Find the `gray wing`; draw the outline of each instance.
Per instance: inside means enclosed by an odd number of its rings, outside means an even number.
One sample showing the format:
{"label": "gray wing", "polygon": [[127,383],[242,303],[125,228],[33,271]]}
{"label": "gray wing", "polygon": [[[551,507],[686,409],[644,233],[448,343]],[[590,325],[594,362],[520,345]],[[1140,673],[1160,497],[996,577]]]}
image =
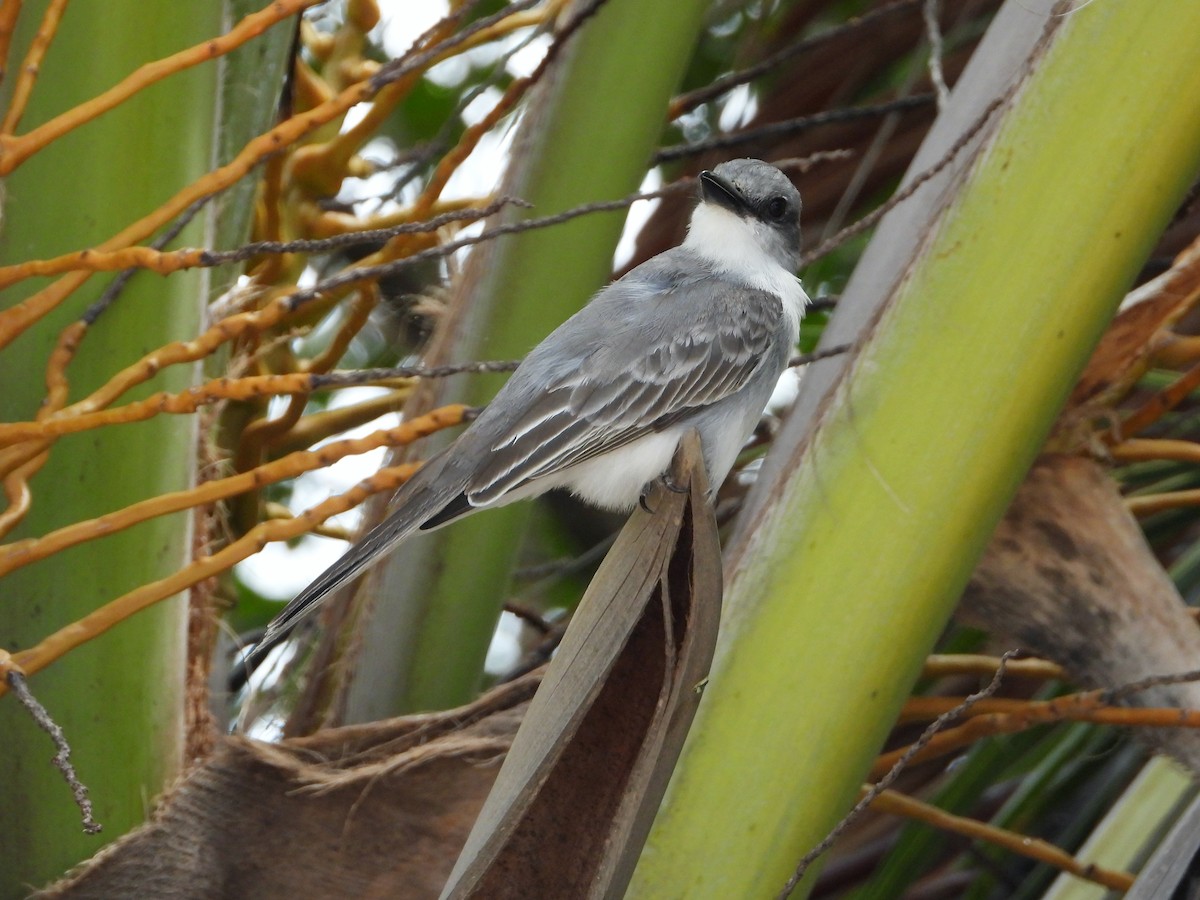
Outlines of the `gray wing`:
{"label": "gray wing", "polygon": [[[533,480],[596,457],[677,422],[695,410],[718,402],[743,388],[759,370],[781,331],[782,301],[771,293],[707,277],[663,291],[616,282],[564,326],[571,338],[542,344],[562,352],[553,360],[528,360],[543,390],[512,405],[521,413],[495,430],[486,456],[471,478],[465,494],[473,506],[484,505]],[[588,349],[576,355],[564,344],[580,344]],[[519,393],[524,385],[510,382],[513,393]],[[559,371],[546,372],[552,362]]]}
{"label": "gray wing", "polygon": [[418,528],[435,527],[548,473],[556,472],[622,446],[737,392],[765,365],[776,365],[783,306],[776,295],[720,280],[707,271],[689,275],[673,263],[679,249],[662,255],[610,286],[535,349],[470,428],[454,444],[425,465],[397,494],[394,512],[288,604],[231,678],[236,687],[328,593],[361,571],[382,553]]}

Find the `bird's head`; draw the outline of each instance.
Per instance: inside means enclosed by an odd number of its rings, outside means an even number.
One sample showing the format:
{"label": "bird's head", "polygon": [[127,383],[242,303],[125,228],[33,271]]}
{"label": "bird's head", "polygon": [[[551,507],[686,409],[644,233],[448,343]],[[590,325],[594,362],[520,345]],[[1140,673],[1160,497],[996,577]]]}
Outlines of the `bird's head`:
{"label": "bird's head", "polygon": [[769,164],[756,159],[733,159],[699,174],[700,202],[693,214],[689,230],[689,245],[704,255],[716,259],[739,253],[738,244],[747,244],[743,251],[754,248],[788,271],[794,273],[799,263],[801,199],[798,190],[780,170]]}

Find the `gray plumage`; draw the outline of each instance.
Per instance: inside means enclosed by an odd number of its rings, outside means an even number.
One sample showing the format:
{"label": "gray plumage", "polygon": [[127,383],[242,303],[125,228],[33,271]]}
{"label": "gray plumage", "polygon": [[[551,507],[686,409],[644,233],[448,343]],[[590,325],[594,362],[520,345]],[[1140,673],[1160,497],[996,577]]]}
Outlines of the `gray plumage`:
{"label": "gray plumage", "polygon": [[694,427],[699,433],[712,486],[719,486],[758,420],[794,348],[805,297],[793,273],[798,262],[800,195],[776,168],[755,160],[733,160],[701,175],[701,196],[684,243],[647,261],[601,291],[537,346],[471,426],[452,445],[425,464],[394,496],[394,511],[285,607],[243,663],[250,672],[319,600],[413,532],[438,527],[478,509],[497,506],[560,486],[601,508],[631,509],[650,483],[665,471],[683,433]]}

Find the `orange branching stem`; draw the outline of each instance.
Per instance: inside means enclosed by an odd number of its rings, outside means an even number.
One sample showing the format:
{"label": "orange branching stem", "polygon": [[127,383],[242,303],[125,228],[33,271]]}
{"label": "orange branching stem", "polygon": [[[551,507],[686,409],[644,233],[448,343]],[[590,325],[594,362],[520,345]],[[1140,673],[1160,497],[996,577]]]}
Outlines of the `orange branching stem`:
{"label": "orange branching stem", "polygon": [[[327,210],[318,210],[306,216],[303,221],[307,233],[314,239],[321,239],[349,233],[360,233],[365,231],[384,230],[416,222],[420,219],[414,207],[407,207],[383,213],[362,216]],[[437,201],[428,211],[438,216],[444,213],[481,209],[495,202],[494,198],[481,198],[464,197]]]}
{"label": "orange branching stem", "polygon": [[[975,675],[991,677],[1000,669],[1001,657],[978,654],[931,654],[926,660],[921,674],[928,678],[955,675]],[[1066,678],[1065,673],[1061,666],[1044,659],[1030,658],[1004,660],[1006,676],[1032,678],[1045,680]]]}
{"label": "orange branching stem", "polygon": [[[1109,706],[1106,701],[1107,691],[1092,691],[1044,701],[1027,701],[1007,699],[984,699],[964,713],[968,720],[962,725],[939,732],[910,760],[915,763],[927,761],[948,754],[988,736],[1021,732],[1038,725],[1069,721],[1080,721],[1119,726],[1172,727],[1200,728],[1200,711],[1175,708],[1130,708]],[[961,705],[961,698],[914,697],[907,700],[900,721],[933,717]],[[908,748],[900,748],[880,755],[872,766],[872,777],[882,777],[905,753]]]}
{"label": "orange branching stem", "polygon": [[302,417],[290,430],[271,445],[272,453],[286,453],[305,448],[329,437],[373,421],[383,415],[401,411],[411,394],[411,389],[391,390],[387,393],[353,405],[329,409]]}
{"label": "orange branching stem", "polygon": [[538,9],[517,11],[503,20],[476,33],[462,45],[463,49],[469,49],[507,35],[522,28],[539,26],[555,20],[565,5],[567,0],[549,0],[545,7]]}
{"label": "orange branching stem", "polygon": [[208,404],[223,400],[243,401],[263,397],[286,395],[306,395],[314,390],[313,381],[318,373],[288,373],[290,374],[218,378],[178,393],[158,392],[142,400],[115,408],[60,415],[39,421],[8,423],[0,423],[0,447],[9,446],[25,441],[49,439],[106,426],[147,420],[161,414],[189,414]]}
{"label": "orange branching stem", "polygon": [[[328,347],[303,368],[307,374],[325,373],[331,370],[343,356],[353,339],[367,322],[372,311],[380,302],[380,294],[376,283],[368,282],[359,288],[356,301],[350,305],[346,318]],[[238,468],[244,468],[243,460],[259,460],[265,447],[276,446],[300,420],[307,403],[308,393],[298,393],[293,395],[288,407],[283,414],[271,419],[263,418],[251,423],[242,431],[238,451]]]}
{"label": "orange branching stem", "polygon": [[[10,103],[0,127],[0,141],[14,132],[28,104],[46,52],[56,33],[68,0],[51,0],[45,11],[37,32],[31,42],[21,66],[11,97]],[[8,174],[3,168],[3,144],[0,142],[0,176]],[[15,21],[15,10],[11,16]]]}
{"label": "orange branching stem", "polygon": [[1125,504],[1130,513],[1136,516],[1142,517],[1169,510],[1191,507],[1200,505],[1200,490],[1192,489],[1154,494],[1150,494],[1125,498]]}
{"label": "orange branching stem", "polygon": [[[1111,705],[1111,691],[1094,690],[1065,695],[1049,700],[1037,701],[1009,698],[987,698],[979,701],[962,714],[967,718],[1000,715],[1028,718],[1030,725],[1062,721],[1085,721],[1124,725],[1200,727],[1200,711],[1180,708],[1124,707]],[[899,720],[904,721],[930,719],[956,708],[962,698],[940,697],[911,697],[905,704]]]}
{"label": "orange branching stem", "polygon": [[480,121],[466,128],[455,146],[442,157],[435,168],[424,191],[414,204],[414,211],[419,216],[427,215],[451,177],[476,147],[484,135],[494,128],[501,118],[512,110],[527,91],[544,73],[554,54],[550,51],[530,76],[514,79],[494,106]]}
{"label": "orange branching stem", "polygon": [[353,340],[367,323],[372,312],[381,301],[381,295],[376,282],[366,282],[359,287],[356,301],[350,305],[346,318],[327,348],[312,360],[307,367],[309,373],[322,373],[331,371],[350,347]]}
{"label": "orange branching stem", "polygon": [[161,275],[167,275],[180,270],[208,265],[205,250],[188,248],[171,251],[163,251],[144,246],[134,246],[113,250],[82,249],[49,259],[30,260],[0,269],[0,287],[7,286],[29,277],[53,276],[71,272],[93,273],[135,268],[146,269]]}
{"label": "orange branching stem", "polygon": [[[35,646],[13,654],[12,662],[31,676],[74,649],[100,635],[139,612],[204,580],[215,576],[259,551],[269,543],[292,539],[310,531],[328,518],[353,508],[373,494],[394,489],[405,482],[418,468],[413,463],[383,469],[345,493],[331,498],[291,520],[273,520],[258,525],[214,555],[202,557],[170,576],[137,588],[48,636]],[[7,685],[0,684],[0,697],[7,691]]]}
{"label": "orange branching stem", "polygon": [[[0,288],[28,277],[62,275],[68,273],[91,273],[123,270],[130,268],[144,269],[165,276],[181,270],[200,267],[210,267],[226,263],[232,254],[212,251],[201,248],[184,248],[173,250],[163,250],[137,245],[109,251],[90,248],[68,253],[49,259],[30,260],[0,269]],[[328,237],[353,231],[360,232],[380,227],[384,228],[416,221],[412,211],[401,211],[378,219],[389,224],[376,226],[374,220],[368,223],[360,222],[353,229],[335,215],[325,213],[312,217],[311,222],[319,227],[313,233],[318,237]],[[472,209],[474,202],[470,198],[434,205],[437,213]],[[426,247],[436,243],[436,238],[425,232],[404,235]],[[260,281],[271,280],[260,274]],[[270,253],[273,259],[279,253]]]}
{"label": "orange branching stem", "polygon": [[69,398],[69,382],[66,372],[89,329],[85,320],[76,320],[65,327],[60,333],[48,358],[45,377],[47,392],[46,398],[38,412],[37,419],[43,419],[49,417],[65,407]]}
{"label": "orange branching stem", "polygon": [[[510,112],[533,84],[539,81],[555,58],[563,43],[565,35],[560,35],[531,74],[511,82],[495,105],[481,121],[465,129],[456,146],[443,156],[434,170],[425,189],[413,206],[418,216],[426,215],[437,200],[449,179],[476,147],[480,139],[496,125],[502,117]],[[385,256],[403,244],[403,236],[392,240],[383,252]],[[549,17],[556,15],[562,3],[554,3],[547,7],[546,12]]]}
{"label": "orange branching stem", "polygon": [[[47,440],[42,442],[26,442],[7,448],[0,448],[0,477],[7,479],[11,475],[24,467],[28,463],[40,455],[46,453],[51,445]],[[4,533],[4,529],[0,527],[0,537]]]}
{"label": "orange branching stem", "polygon": [[[352,127],[337,136],[321,149],[324,156],[336,163],[338,171],[344,171],[349,159],[378,133],[379,128],[386,122],[405,95],[389,87],[379,93],[366,115]],[[464,50],[504,36],[522,28],[540,25],[555,18],[562,0],[555,0],[542,8],[516,12],[490,28],[479,31],[460,48]]]}
{"label": "orange branching stem", "polygon": [[1110,454],[1114,460],[1124,463],[1154,460],[1167,460],[1200,463],[1200,445],[1190,441],[1174,439],[1160,439],[1130,438],[1110,448]]}
{"label": "orange branching stem", "polygon": [[327,466],[347,456],[365,453],[381,447],[405,446],[431,434],[462,423],[467,407],[455,404],[441,407],[392,429],[380,430],[362,438],[333,442],[314,451],[299,451],[246,472],[206,482],[194,488],[160,495],[96,518],[74,523],[37,538],[29,538],[6,545],[0,545],[0,576],[84,542],[106,536],[156,517],[216,502]]}
{"label": "orange branching stem", "polygon": [[190,340],[173,342],[155,350],[119,372],[89,396],[64,410],[64,414],[81,414],[103,409],[127,391],[149,380],[167,366],[198,361],[206,357],[219,347],[247,335],[258,333],[276,325],[287,317],[291,311],[286,293],[271,300],[260,309],[234,314],[218,321],[202,334]]}
{"label": "orange branching stem", "polygon": [[26,517],[32,505],[32,492],[28,482],[47,460],[49,454],[43,453],[34,454],[20,464],[16,466],[4,477],[3,485],[7,506],[0,514],[0,539],[8,533]]}
{"label": "orange branching stem", "polygon": [[[32,492],[28,482],[48,460],[52,441],[38,441],[7,449],[0,449],[0,478],[3,478],[4,491],[8,504],[0,515],[0,539],[13,530],[27,515],[32,503]],[[87,329],[86,322],[76,321],[62,330],[49,356],[45,375],[47,394],[37,413],[38,421],[46,419],[60,411],[67,401],[69,386],[65,371]]]}
{"label": "orange branching stem", "polygon": [[1156,349],[1154,355],[1154,360],[1158,365],[1168,368],[1180,368],[1195,364],[1200,356],[1200,336],[1169,333],[1169,339]]}
{"label": "orange branching stem", "polygon": [[[263,454],[263,447],[274,437],[286,434],[300,419],[307,404],[310,395],[306,392],[292,394],[287,408],[282,415],[273,418],[261,417],[248,424],[241,432],[239,449],[233,466],[238,469],[248,468],[244,460],[253,460],[256,464]],[[289,377],[294,378],[297,373],[292,373]]]}
{"label": "orange branching stem", "polygon": [[[371,77],[351,85],[327,101],[291,117],[248,143],[231,162],[198,179],[155,210],[108,239],[90,248],[94,254],[124,249],[143,240],[167,224],[195,203],[210,197],[233,184],[270,156],[284,150],[320,128],[341,118],[353,106],[370,100],[382,90],[392,85],[403,91],[409,90],[430,66],[455,52],[475,35],[519,11],[506,10],[475,23],[437,45],[387,64]],[[0,313],[0,350],[60,304],[88,279],[90,272],[73,270],[80,262],[79,253],[71,253],[57,259],[38,263],[72,270],[54,283]],[[29,262],[0,268],[0,287],[25,279],[33,273]]]}
{"label": "orange branching stem", "polygon": [[[976,820],[956,815],[892,789],[888,789],[879,793],[870,804],[871,809],[900,816],[925,823],[941,830],[988,843],[1052,866],[1060,870],[1114,890],[1127,891],[1134,885],[1134,878],[1131,874],[1081,862],[1062,849],[1046,841],[1007,830]],[[864,794],[871,788],[866,786],[862,789]]]}
{"label": "orange branching stem", "polygon": [[1118,434],[1111,439],[1115,443],[1130,438],[1157,422],[1161,417],[1174,408],[1200,386],[1200,365],[1196,365],[1185,372],[1173,383],[1153,396],[1122,421]]}
{"label": "orange branching stem", "polygon": [[[259,195],[255,233],[259,240],[282,242],[283,237],[283,221],[282,212],[283,180],[286,158],[282,153],[269,158],[265,165]],[[252,273],[256,281],[263,284],[274,284],[285,272],[285,258],[280,254],[268,254],[255,264],[247,266],[247,271]]]}
{"label": "orange branching stem", "polygon": [[[183,189],[160,207],[95,247],[92,252],[102,253],[127,248],[157,231],[198,201],[211,196],[237,182],[267,157],[282,150],[323,125],[343,115],[352,107],[371,98],[379,89],[374,78],[352,85],[327,102],[290,118],[247,143],[231,162],[210,172]],[[4,348],[21,333],[56,307],[90,277],[88,272],[73,271],[51,285],[0,313],[0,349]],[[0,268],[0,288],[30,276],[29,262]],[[397,80],[413,82],[434,59],[431,55],[416,62]],[[53,266],[69,261],[68,268],[78,265],[80,253],[70,253],[46,262]]]}
{"label": "orange branching stem", "polygon": [[0,0],[0,85],[2,85],[7,68],[11,44],[22,5],[22,0]]}
{"label": "orange branching stem", "polygon": [[[353,529],[328,524],[324,524],[313,528],[309,533],[312,535],[350,542],[354,537]],[[277,520],[290,520],[296,517],[287,506],[277,503],[265,503],[262,512],[264,519]]]}
{"label": "orange branching stem", "polygon": [[11,121],[16,104],[10,108],[0,139],[0,177],[8,175],[29,157],[64,135],[123,103],[140,91],[176,73],[220,57],[242,46],[278,23],[323,0],[275,0],[261,10],[246,16],[227,33],[164,58],[143,65],[116,85],[90,100],[80,104],[19,137],[13,137],[16,121]]}
{"label": "orange branching stem", "polygon": [[[149,354],[141,360],[118,373],[90,396],[64,409],[67,386],[65,368],[87,328],[83,322],[75,322],[61,333],[47,369],[48,398],[38,415],[37,422],[93,413],[105,407],[126,391],[148,380],[166,366],[201,359],[226,342],[275,324],[286,316],[289,311],[286,295],[268,303],[263,309],[234,315],[220,321],[203,334],[191,341],[171,343]],[[27,462],[50,449],[51,440],[41,439],[0,449],[0,477],[5,478],[5,489],[10,498],[23,496],[19,474]],[[0,538],[9,531],[22,517],[11,506],[0,518]]]}
{"label": "orange branching stem", "polygon": [[[411,79],[403,79],[386,86],[375,96],[362,121],[345,133],[333,136],[327,143],[300,148],[292,157],[292,180],[297,183],[306,183],[311,191],[321,194],[336,194],[354,155],[378,130],[398,105],[409,93],[414,83]],[[437,44],[452,32],[456,24],[454,16],[448,16],[435,23],[414,43],[414,49],[426,50]]]}

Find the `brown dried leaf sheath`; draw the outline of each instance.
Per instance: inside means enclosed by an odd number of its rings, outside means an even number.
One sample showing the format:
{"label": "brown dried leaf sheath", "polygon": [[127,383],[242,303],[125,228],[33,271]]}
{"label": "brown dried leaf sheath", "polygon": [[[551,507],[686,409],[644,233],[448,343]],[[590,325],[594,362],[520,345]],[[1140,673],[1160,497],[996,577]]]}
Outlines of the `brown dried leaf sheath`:
{"label": "brown dried leaf sheath", "polygon": [[498,688],[468,706],[454,710],[337,729],[273,745],[236,737],[224,737],[211,757],[184,777],[164,800],[152,820],[97,855],[40,896],[54,898],[156,897],[165,900],[221,898],[431,898],[437,896],[480,808],[541,677],[540,671]]}
{"label": "brown dried leaf sheath", "polygon": [[711,663],[720,612],[721,584],[720,547],[697,441],[693,432],[675,461],[672,478],[688,492],[672,492],[660,486],[649,499],[654,515],[636,511],[593,580],[538,693],[443,895],[452,898],[594,898],[623,896],[700,698],[699,689]]}

